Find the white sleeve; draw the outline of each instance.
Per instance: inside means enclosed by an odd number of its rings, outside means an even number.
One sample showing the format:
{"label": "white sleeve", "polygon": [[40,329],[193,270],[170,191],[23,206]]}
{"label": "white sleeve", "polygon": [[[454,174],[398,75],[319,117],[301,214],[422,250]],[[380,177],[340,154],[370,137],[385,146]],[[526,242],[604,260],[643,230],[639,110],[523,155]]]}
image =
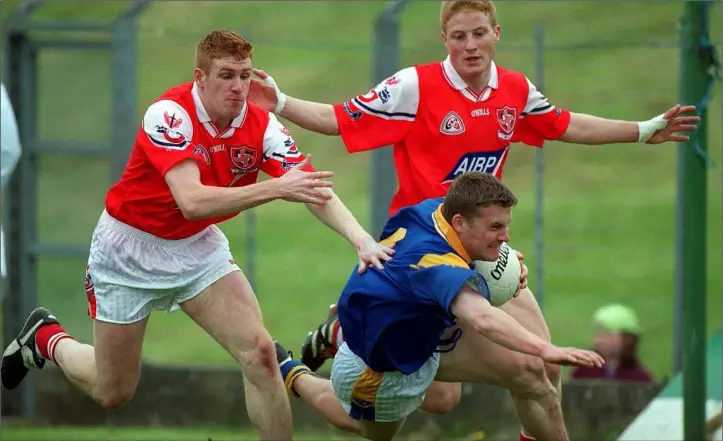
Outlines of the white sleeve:
{"label": "white sleeve", "polygon": [[291,135],[290,131],[280,123],[275,115],[270,112],[268,123],[264,134],[263,143],[263,161],[262,170],[271,176],[277,177],[282,175],[292,167],[298,163],[303,161],[304,157],[298,149],[294,140]]}
{"label": "white sleeve", "polygon": [[184,108],[179,104],[170,100],[161,100],[152,104],[147,110],[143,119],[143,128],[151,144],[152,145],[160,148],[174,150],[183,150],[192,142],[193,136],[193,123],[190,117]]}
{"label": "white sleeve", "polygon": [[527,77],[528,89],[528,94],[527,101],[522,113],[521,117],[528,115],[537,115],[547,113],[553,111],[555,108],[541,92],[537,88]]}
{"label": "white sleeve", "polygon": [[358,110],[364,113],[386,119],[413,121],[417,114],[419,103],[419,80],[416,68],[409,67],[399,71],[378,84],[367,93],[355,97],[350,100]]}
{"label": "white sleeve", "polygon": [[1,93],[0,102],[0,124],[0,137],[1,151],[0,164],[1,168],[0,181],[0,188],[4,188],[15,169],[20,158],[22,152],[16,119],[8,93],[4,84],[0,84]]}

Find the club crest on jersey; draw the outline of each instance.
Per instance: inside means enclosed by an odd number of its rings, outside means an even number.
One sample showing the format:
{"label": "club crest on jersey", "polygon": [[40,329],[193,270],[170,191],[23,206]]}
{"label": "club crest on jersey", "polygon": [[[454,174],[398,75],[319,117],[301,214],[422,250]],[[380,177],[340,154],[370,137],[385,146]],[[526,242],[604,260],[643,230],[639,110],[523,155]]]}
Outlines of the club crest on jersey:
{"label": "club crest on jersey", "polygon": [[237,146],[230,147],[229,152],[232,165],[232,173],[246,173],[255,171],[259,168],[256,165],[258,157],[258,152],[256,148],[251,147],[245,145]]}
{"label": "club crest on jersey", "polygon": [[451,135],[457,135],[463,133],[465,130],[465,126],[460,116],[454,111],[450,111],[445,117],[442,122],[440,128],[440,132],[444,134]]}
{"label": "club crest on jersey", "polygon": [[443,184],[449,184],[458,176],[464,173],[474,171],[492,174],[496,174],[500,167],[503,161],[508,147],[496,151],[474,152],[468,153],[462,156],[442,181]]}
{"label": "club crest on jersey", "polygon": [[510,140],[513,134],[516,121],[516,108],[509,106],[504,106],[506,107],[496,109],[496,113],[498,121],[500,128],[498,131],[498,137],[505,140]]}

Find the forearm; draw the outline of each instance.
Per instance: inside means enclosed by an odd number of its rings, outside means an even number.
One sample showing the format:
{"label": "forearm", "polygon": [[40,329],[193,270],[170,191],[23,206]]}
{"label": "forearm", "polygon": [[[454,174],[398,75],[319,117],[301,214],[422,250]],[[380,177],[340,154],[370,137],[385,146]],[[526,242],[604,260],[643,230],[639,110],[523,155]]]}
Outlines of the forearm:
{"label": "forearm", "polygon": [[530,332],[526,329],[513,318],[500,309],[490,306],[483,316],[474,321],[473,326],[477,332],[495,342],[511,350],[535,356],[540,356],[545,348],[549,346],[549,343]]}
{"label": "forearm", "polygon": [[328,189],[323,189],[330,193],[332,198],[322,205],[312,204],[306,204],[307,208],[322,222],[356,247],[364,240],[371,237],[358,222],[354,216],[332,190]]}
{"label": "forearm", "polygon": [[179,205],[187,219],[201,219],[222,216],[247,210],[281,197],[280,193],[277,188],[275,180],[271,179],[263,182],[241,187],[226,187],[200,186],[184,198],[184,202]]}
{"label": "forearm", "polygon": [[325,104],[314,102],[301,100],[287,95],[284,106],[279,115],[304,129],[323,134],[330,135],[339,135],[339,130],[338,125],[334,111],[333,106],[329,104]]}
{"label": "forearm", "polygon": [[567,131],[559,140],[570,143],[593,145],[620,143],[631,143],[638,142],[639,136],[639,127],[637,122],[607,119],[585,114],[575,113],[571,113],[569,125]]}

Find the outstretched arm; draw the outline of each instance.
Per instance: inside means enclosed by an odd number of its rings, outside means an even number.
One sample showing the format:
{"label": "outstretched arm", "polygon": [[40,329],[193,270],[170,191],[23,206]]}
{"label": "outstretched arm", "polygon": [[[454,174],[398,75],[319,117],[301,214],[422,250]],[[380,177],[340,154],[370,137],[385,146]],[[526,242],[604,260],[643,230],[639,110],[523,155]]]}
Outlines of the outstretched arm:
{"label": "outstretched arm", "polygon": [[329,198],[324,205],[307,204],[308,209],[321,221],[353,245],[357,251],[359,259],[358,273],[363,273],[370,264],[380,269],[383,269],[383,262],[389,261],[395,250],[381,245],[361,226],[353,215],[333,191],[329,188],[321,189]]}
{"label": "outstretched arm", "polygon": [[281,92],[275,80],[263,71],[255,68],[252,72],[261,79],[253,78],[249,95],[249,100],[270,112],[275,113],[303,128],[314,132],[329,135],[339,135],[339,129],[334,110],[332,105],[303,100],[292,97]]}
{"label": "outstretched arm", "polygon": [[684,106],[676,105],[665,113],[647,121],[638,122],[607,119],[585,114],[571,113],[569,125],[566,131],[559,140],[566,142],[581,144],[596,145],[618,143],[632,143],[636,142],[656,144],[670,141],[677,142],[683,142],[688,140],[688,136],[676,134],[680,132],[687,132],[695,130],[695,124],[701,120],[698,116],[681,116],[686,113],[695,112],[695,106]]}
{"label": "outstretched arm", "polygon": [[666,112],[646,121],[639,122],[607,119],[586,114],[570,112],[553,106],[528,78],[528,89],[527,102],[523,110],[519,123],[514,126],[514,141],[520,141],[533,146],[542,147],[544,140],[559,140],[570,143],[593,145],[636,142],[655,144],[672,141],[677,142],[687,141],[688,137],[678,133],[693,131],[700,119],[697,115],[685,115],[696,112],[695,106],[674,106]]}
{"label": "outstretched arm", "polygon": [[418,74],[414,67],[401,70],[378,84],[366,93],[355,96],[341,103],[325,104],[298,99],[283,93],[274,79],[262,70],[253,70],[257,77],[253,79],[249,89],[248,100],[270,112],[281,116],[305,129],[328,135],[339,135],[348,151],[352,153],[369,150],[395,144],[403,140],[415,122],[419,99]]}
{"label": "outstretched arm", "polygon": [[307,158],[282,177],[268,180],[263,182],[240,187],[220,187],[204,185],[201,181],[199,165],[192,159],[184,160],[171,168],[165,175],[165,179],[177,205],[186,219],[193,220],[221,216],[246,210],[266,203],[276,199],[283,199],[294,202],[304,202],[308,204],[324,204],[328,196],[321,192],[327,187],[331,187],[332,183],[323,179],[334,175],[330,172],[306,172],[301,169],[309,164],[309,159]]}
{"label": "outstretched arm", "polygon": [[465,284],[449,307],[451,313],[460,319],[468,322],[476,332],[511,350],[539,357],[548,362],[560,364],[590,367],[600,367],[603,363],[602,357],[591,351],[572,348],[558,348],[530,332],[502,310],[494,307],[479,292]]}

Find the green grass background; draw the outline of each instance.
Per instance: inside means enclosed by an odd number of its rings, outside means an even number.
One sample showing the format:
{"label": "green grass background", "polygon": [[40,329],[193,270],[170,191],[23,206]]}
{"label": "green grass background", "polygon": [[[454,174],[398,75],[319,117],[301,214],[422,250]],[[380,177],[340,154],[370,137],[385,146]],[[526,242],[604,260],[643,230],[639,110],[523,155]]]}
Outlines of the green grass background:
{"label": "green grass background", "polygon": [[[593,332],[589,320],[595,308],[610,302],[624,302],[637,310],[644,329],[641,357],[659,379],[672,370],[676,175],[676,145],[624,145],[592,147],[551,143],[545,147],[545,285],[544,308],[556,344],[589,346]],[[534,81],[533,25],[541,22],[545,27],[544,92],[554,104],[575,111],[613,118],[638,120],[653,117],[679,101],[679,48],[641,46],[647,42],[675,42],[683,7],[680,2],[514,2],[497,3],[503,38],[496,59],[500,65],[525,72]],[[272,73],[284,90],[296,97],[334,103],[366,90],[371,86],[372,23],[384,2],[243,2],[155,2],[139,21],[139,121],[146,106],[170,85],[191,79],[195,44],[209,29],[224,27],[241,31],[254,43],[254,65]],[[267,326],[275,337],[296,351],[306,335],[325,315],[327,306],[334,302],[356,260],[353,249],[320,223],[302,206],[279,201],[256,209],[256,288]],[[110,118],[109,56],[101,52],[68,52],[53,50],[40,55],[40,99],[38,114],[40,136],[47,140],[100,140],[108,137],[113,123]],[[110,182],[106,160],[66,156],[59,153],[40,160],[38,223],[41,241],[87,245]],[[335,190],[364,225],[369,226],[370,153],[348,155],[339,139],[310,133],[288,124],[302,150],[313,154],[316,168],[333,170]],[[232,364],[230,357],[180,312],[172,314],[156,313],[151,319],[144,348],[145,361],[166,364]],[[708,141],[715,168],[709,170],[708,202],[708,292],[695,293],[707,306],[708,330],[721,328],[721,87],[717,83],[709,112]],[[86,341],[92,337],[83,287],[84,260],[39,259],[39,302],[53,310],[69,332]],[[512,226],[512,245],[526,254],[528,267],[534,275],[534,149],[516,144],[506,165],[505,182],[521,197]],[[444,57],[438,29],[438,1],[413,2],[402,16],[402,67]],[[35,14],[36,19],[108,20],[127,6],[126,2],[50,2]],[[245,215],[223,224],[239,264],[247,265]],[[721,41],[720,3],[711,10],[712,41]],[[559,48],[576,43],[596,43],[601,47]],[[605,44],[623,41],[632,45]]]}

